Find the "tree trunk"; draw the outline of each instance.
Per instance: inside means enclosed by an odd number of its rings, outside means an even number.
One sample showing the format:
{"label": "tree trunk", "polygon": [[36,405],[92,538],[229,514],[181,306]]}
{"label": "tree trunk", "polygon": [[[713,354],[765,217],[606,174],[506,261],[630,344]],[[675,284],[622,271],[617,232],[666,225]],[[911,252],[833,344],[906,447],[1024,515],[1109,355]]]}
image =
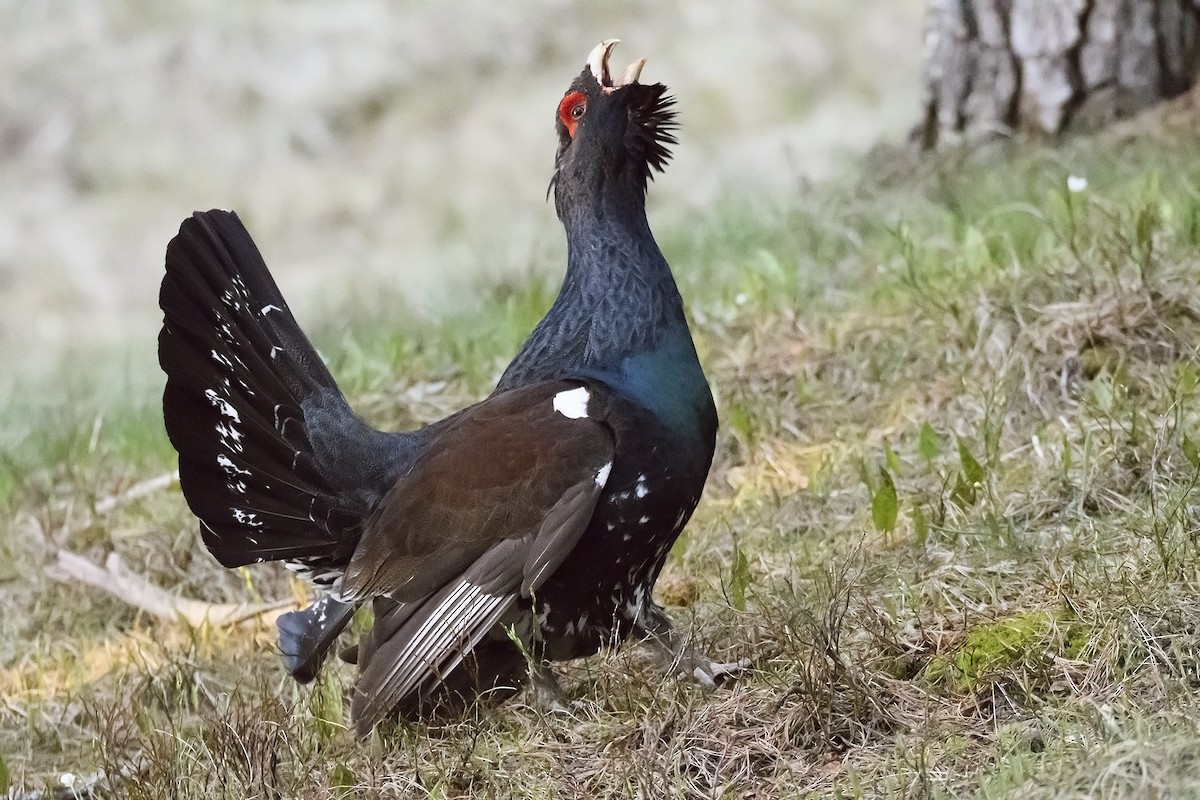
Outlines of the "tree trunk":
{"label": "tree trunk", "polygon": [[1094,129],[1185,91],[1195,83],[1200,69],[1200,0],[929,0],[926,20],[923,119],[913,134],[924,150],[948,143],[979,140],[1020,131],[1052,135],[1068,130]]}

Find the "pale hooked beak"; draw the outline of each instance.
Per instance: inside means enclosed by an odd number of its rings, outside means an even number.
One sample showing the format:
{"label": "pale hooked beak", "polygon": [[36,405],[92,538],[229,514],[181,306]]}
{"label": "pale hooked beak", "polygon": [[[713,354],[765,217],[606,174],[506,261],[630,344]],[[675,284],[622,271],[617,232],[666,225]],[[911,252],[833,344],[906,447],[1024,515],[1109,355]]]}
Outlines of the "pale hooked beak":
{"label": "pale hooked beak", "polygon": [[587,63],[594,77],[603,89],[612,90],[637,82],[646,62],[646,58],[640,58],[628,66],[617,81],[613,84],[608,62],[612,51],[620,39],[610,39],[602,42],[593,49],[588,58]]}

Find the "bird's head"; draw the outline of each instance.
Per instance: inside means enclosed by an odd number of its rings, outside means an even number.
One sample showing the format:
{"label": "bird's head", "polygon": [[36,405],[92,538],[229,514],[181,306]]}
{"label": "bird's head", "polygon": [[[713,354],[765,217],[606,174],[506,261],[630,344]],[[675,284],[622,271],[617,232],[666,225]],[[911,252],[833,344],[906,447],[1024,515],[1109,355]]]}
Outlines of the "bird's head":
{"label": "bird's head", "polygon": [[662,171],[671,154],[669,146],[677,143],[673,133],[676,127],[673,98],[666,96],[666,87],[661,84],[644,84],[637,82],[646,60],[640,58],[614,79],[609,66],[609,57],[618,40],[606,40],[590,53],[585,67],[568,88],[557,108],[556,125],[559,141],[552,184],[559,216],[577,202],[593,202],[606,192],[622,195],[630,194],[640,203],[654,171]]}

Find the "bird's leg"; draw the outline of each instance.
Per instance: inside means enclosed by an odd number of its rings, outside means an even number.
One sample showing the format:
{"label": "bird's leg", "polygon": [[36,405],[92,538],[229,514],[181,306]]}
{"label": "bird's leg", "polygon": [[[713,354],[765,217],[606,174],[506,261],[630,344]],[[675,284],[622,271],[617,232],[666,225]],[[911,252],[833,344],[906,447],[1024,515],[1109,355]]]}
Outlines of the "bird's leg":
{"label": "bird's leg", "polygon": [[553,671],[546,662],[531,659],[529,663],[529,672],[531,689],[533,697],[533,705],[544,712],[551,713],[569,713],[569,708],[567,699]]}
{"label": "bird's leg", "polygon": [[655,604],[647,602],[635,626],[635,633],[640,633],[662,667],[677,673],[685,675],[708,689],[714,688],[717,682],[750,666],[752,659],[748,658],[732,662],[715,662],[692,646],[690,638],[676,632],[666,612]]}

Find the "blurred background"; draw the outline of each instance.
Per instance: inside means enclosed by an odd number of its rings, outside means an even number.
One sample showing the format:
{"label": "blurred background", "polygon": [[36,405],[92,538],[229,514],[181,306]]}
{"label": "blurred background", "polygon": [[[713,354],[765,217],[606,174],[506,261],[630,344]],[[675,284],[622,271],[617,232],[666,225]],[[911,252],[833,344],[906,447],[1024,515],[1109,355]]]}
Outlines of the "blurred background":
{"label": "blurred background", "polygon": [[853,3],[759,2],[480,2],[257,0],[226,2],[127,0],[0,0],[0,392],[117,347],[138,374],[153,363],[159,317],[156,300],[165,244],[191,210],[235,208],[249,227],[302,324],[367,306],[373,312],[403,302],[407,313],[430,313],[469,301],[471,282],[561,271],[566,246],[546,193],[555,145],[553,117],[560,96],[598,40],[619,36],[614,62],[649,57],[642,81],[666,83],[677,97],[682,127],[676,159],[651,191],[651,224],[678,224],[711,204],[790,195],[839,171],[878,141],[900,141],[917,116],[923,0],[858,0]]}

